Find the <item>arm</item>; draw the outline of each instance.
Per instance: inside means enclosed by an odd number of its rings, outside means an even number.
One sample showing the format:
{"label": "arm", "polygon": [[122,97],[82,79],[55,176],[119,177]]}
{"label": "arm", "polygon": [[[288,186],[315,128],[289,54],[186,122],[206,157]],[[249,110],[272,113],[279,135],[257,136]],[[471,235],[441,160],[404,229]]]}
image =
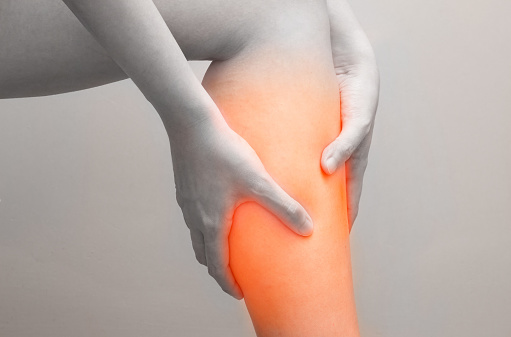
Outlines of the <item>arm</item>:
{"label": "arm", "polygon": [[148,100],[158,111],[166,128],[177,131],[198,121],[215,118],[218,112],[211,108],[214,104],[209,96],[196,78],[188,65],[185,57],[154,4],[151,0],[88,0],[62,0],[122,69],[133,81]]}
{"label": "arm", "polygon": [[367,164],[379,94],[379,75],[373,50],[365,34],[356,19],[348,3],[344,0],[327,0],[330,21],[331,41],[334,65],[339,85],[341,100],[341,110],[342,130],[339,136],[329,145],[324,150],[322,156],[322,167],[325,172],[331,174],[345,162],[346,166],[346,184],[348,199],[348,216],[350,224],[350,230],[357,215],[364,174]]}
{"label": "arm", "polygon": [[307,212],[278,186],[265,170],[253,149],[227,125],[218,108],[194,75],[177,43],[154,4],[151,0],[63,0],[70,9],[122,69],[134,82],[159,113],[169,135],[176,186],[176,195],[192,238],[192,244],[198,261],[207,266],[209,272],[226,292],[237,298],[241,298],[242,294],[230,270],[227,240],[235,207],[249,199],[256,200],[275,214],[296,232],[306,236],[312,231],[312,222]]}

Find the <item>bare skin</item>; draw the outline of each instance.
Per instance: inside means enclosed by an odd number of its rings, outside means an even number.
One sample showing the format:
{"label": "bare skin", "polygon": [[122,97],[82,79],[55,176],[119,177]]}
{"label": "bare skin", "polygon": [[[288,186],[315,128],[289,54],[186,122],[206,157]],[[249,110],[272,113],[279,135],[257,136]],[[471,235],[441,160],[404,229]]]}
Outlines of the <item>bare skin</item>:
{"label": "bare skin", "polygon": [[[0,34],[0,84],[0,98],[26,97],[55,94],[89,88],[129,78],[107,52],[79,21],[61,0],[43,0],[36,7],[31,0],[8,0],[0,2],[0,20],[2,27]],[[153,1],[187,60],[206,60],[221,61],[231,59],[249,45],[256,44],[258,40],[271,38],[275,33],[264,24],[290,6],[291,2],[268,1],[256,2],[231,0],[225,1],[216,0],[205,3],[199,0],[156,0]]]}
{"label": "bare skin", "polygon": [[[312,27],[302,23],[313,19],[315,11],[328,10],[333,58],[341,95],[343,130],[337,139],[324,149],[321,162],[324,172],[331,174],[346,161],[349,217],[351,227],[358,211],[363,176],[367,161],[378,97],[378,74],[372,50],[363,32],[345,1],[238,1],[160,0],[150,1],[74,1],[46,0],[35,6],[30,0],[9,0],[0,2],[0,98],[10,98],[49,95],[79,90],[109,83],[130,77],[158,111],[168,132],[172,151],[178,200],[191,233],[193,247],[200,263],[207,265],[210,273],[225,291],[238,299],[243,296],[230,271],[226,244],[233,208],[248,200],[256,200],[269,209],[298,234],[307,235],[313,228],[306,210],[286,193],[270,176],[251,147],[227,126],[218,109],[189,69],[186,60],[212,60],[214,65],[239,62],[255,48],[266,43],[290,43]],[[204,169],[204,158],[209,158],[208,169]]]}

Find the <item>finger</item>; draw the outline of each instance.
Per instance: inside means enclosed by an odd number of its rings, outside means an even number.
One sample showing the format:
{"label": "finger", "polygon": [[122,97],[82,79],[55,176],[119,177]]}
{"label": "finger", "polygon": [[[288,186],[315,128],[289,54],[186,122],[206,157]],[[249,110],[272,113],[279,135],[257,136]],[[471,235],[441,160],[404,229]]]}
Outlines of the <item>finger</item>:
{"label": "finger", "polygon": [[193,250],[194,250],[197,261],[201,264],[205,266],[207,266],[207,261],[206,257],[204,239],[203,235],[199,230],[190,228],[190,232],[191,238]]}
{"label": "finger", "polygon": [[193,211],[193,210],[186,206],[187,205],[182,204],[180,206],[183,216],[186,226],[190,229],[195,228],[199,228],[198,226],[200,223],[195,215],[197,213]]}
{"label": "finger", "polygon": [[185,223],[189,229],[192,243],[192,247],[194,251],[197,260],[200,264],[207,265],[207,260],[206,260],[204,244],[204,239],[203,235],[199,229],[202,227],[202,222],[198,214],[201,213],[185,205],[181,206],[181,207]]}
{"label": "finger", "polygon": [[341,131],[340,135],[324,149],[322,156],[321,163],[323,169],[327,174],[331,174],[335,172],[339,166],[343,164],[346,160],[350,158],[353,153],[358,147],[367,134],[370,126],[365,123],[353,121],[351,122],[346,122]]}
{"label": "finger", "polygon": [[259,179],[253,183],[250,189],[252,193],[261,204],[277,216],[285,225],[298,234],[304,236],[308,236],[312,234],[313,230],[313,224],[312,219],[305,209],[295,200],[288,195],[269,175]]}
{"label": "finger", "polygon": [[369,134],[368,134],[359,147],[353,154],[350,159],[346,163],[346,177],[347,199],[347,205],[349,225],[350,232],[358,214],[359,206],[363,184],[363,180],[368,161],[368,157],[372,134],[372,128]]}
{"label": "finger", "polygon": [[217,282],[224,291],[239,300],[243,299],[243,294],[233,275],[229,265],[229,251],[228,238],[232,222],[232,215],[224,221],[224,224],[218,223],[205,224],[205,233],[204,233],[206,257],[207,262],[208,272]]}
{"label": "finger", "polygon": [[370,62],[366,64],[363,63],[355,69],[351,69],[346,75],[338,75],[340,94],[342,129],[339,136],[330,144],[325,148],[322,155],[321,164],[323,169],[327,174],[331,174],[350,157],[370,131],[372,127],[378,104],[379,88],[379,76],[376,65]]}

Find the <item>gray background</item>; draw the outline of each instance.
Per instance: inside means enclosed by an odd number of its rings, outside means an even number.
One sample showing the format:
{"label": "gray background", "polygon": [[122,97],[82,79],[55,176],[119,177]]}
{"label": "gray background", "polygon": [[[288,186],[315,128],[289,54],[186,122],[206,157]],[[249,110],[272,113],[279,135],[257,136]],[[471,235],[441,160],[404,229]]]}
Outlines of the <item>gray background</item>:
{"label": "gray background", "polygon": [[[511,19],[511,2],[503,0],[475,1],[364,0],[351,2],[375,48],[382,75],[381,100],[359,218],[351,235],[356,301],[363,337],[502,336],[511,336],[511,178],[511,152],[509,148],[511,120]],[[254,336],[244,305],[224,295],[202,266],[196,263],[182,215],[176,203],[168,141],[158,115],[129,80],[91,90],[52,97],[0,101],[0,336]],[[200,78],[208,65],[204,62],[190,62]]]}

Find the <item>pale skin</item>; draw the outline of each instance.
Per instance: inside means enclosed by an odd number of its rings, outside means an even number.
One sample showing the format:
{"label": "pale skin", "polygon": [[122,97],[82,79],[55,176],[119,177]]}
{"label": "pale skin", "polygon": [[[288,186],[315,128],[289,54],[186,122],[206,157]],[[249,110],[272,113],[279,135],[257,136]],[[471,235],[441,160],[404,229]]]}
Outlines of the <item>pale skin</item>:
{"label": "pale skin", "polygon": [[[227,241],[234,209],[246,200],[254,200],[270,210],[298,235],[310,235],[313,229],[312,221],[306,210],[280,187],[266,171],[255,152],[245,140],[229,128],[218,109],[189,67],[187,59],[227,60],[235,55],[249,51],[249,41],[272,39],[272,32],[264,29],[265,15],[293,5],[298,1],[225,1],[207,5],[202,2],[169,0],[63,0],[71,12],[53,0],[48,0],[49,13],[40,14],[41,22],[31,19],[26,38],[20,40],[16,22],[6,16],[0,31],[0,45],[10,45],[0,51],[0,98],[48,95],[87,88],[130,77],[160,115],[169,137],[176,185],[176,195],[190,233],[197,260],[205,266],[225,292],[239,299],[244,297],[229,268]],[[332,53],[341,96],[343,129],[338,138],[324,149],[320,163],[325,173],[332,173],[345,162],[347,170],[348,212],[351,227],[356,218],[368,156],[378,99],[379,77],[373,51],[366,36],[345,1],[326,0],[330,20]],[[23,14],[23,1],[11,1],[2,4],[8,9],[4,13],[12,9]],[[63,33],[58,28],[60,23],[69,30]],[[54,20],[53,25],[44,25],[45,19]],[[73,18],[73,14],[81,21],[86,30]],[[58,49],[65,44],[69,45],[68,49]]]}

